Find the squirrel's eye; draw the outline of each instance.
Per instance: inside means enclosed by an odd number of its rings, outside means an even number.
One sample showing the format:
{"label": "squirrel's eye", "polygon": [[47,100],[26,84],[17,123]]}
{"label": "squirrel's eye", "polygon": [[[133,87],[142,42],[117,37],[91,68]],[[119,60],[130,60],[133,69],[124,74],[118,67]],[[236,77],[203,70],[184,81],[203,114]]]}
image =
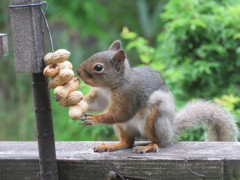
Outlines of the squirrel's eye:
{"label": "squirrel's eye", "polygon": [[98,72],[99,72],[103,70],[103,65],[99,64],[98,64],[94,66],[94,70]]}

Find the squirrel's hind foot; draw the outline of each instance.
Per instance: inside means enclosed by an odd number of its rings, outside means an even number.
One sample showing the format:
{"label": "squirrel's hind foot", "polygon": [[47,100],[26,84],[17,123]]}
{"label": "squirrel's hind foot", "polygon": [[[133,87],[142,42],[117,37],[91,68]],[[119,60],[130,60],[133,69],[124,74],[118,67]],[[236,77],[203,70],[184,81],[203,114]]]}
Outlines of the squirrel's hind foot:
{"label": "squirrel's hind foot", "polygon": [[102,143],[98,145],[93,148],[94,152],[109,152],[122,149],[126,149],[132,146],[132,145],[122,142],[119,142],[121,143],[110,145],[109,145]]}
{"label": "squirrel's hind foot", "polygon": [[133,152],[140,153],[141,154],[149,152],[155,152],[155,153],[159,151],[159,145],[155,143],[151,143],[145,146],[137,146],[133,148]]}

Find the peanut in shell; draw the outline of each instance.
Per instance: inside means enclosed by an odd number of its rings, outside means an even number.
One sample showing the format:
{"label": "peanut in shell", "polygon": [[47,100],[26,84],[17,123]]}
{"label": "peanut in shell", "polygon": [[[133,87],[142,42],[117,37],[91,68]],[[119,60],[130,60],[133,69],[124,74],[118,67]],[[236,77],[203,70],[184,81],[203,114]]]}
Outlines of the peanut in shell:
{"label": "peanut in shell", "polygon": [[76,105],[71,107],[69,111],[69,115],[71,119],[76,120],[80,119],[81,115],[88,110],[88,106],[89,107],[86,101],[82,100],[81,99],[80,103],[79,103]]}
{"label": "peanut in shell", "polygon": [[83,113],[82,111],[78,106],[77,104],[76,106],[72,106],[69,110],[69,115],[71,119],[76,120],[80,119],[80,118]]}
{"label": "peanut in shell", "polygon": [[71,63],[72,62],[66,61],[62,63],[58,63],[59,68],[62,69],[67,68],[72,69],[73,67]]}
{"label": "peanut in shell", "polygon": [[73,78],[72,80],[68,82],[63,86],[59,86],[55,88],[54,93],[55,96],[57,100],[59,100],[66,99],[69,94],[73,91],[77,90],[79,87],[79,79],[77,78]]}
{"label": "peanut in shell", "polygon": [[83,98],[83,94],[79,91],[74,91],[70,93],[66,99],[61,99],[59,102],[61,106],[66,107],[77,105],[82,99]]}
{"label": "peanut in shell", "polygon": [[59,66],[56,64],[51,64],[47,66],[44,68],[43,74],[48,77],[51,77],[56,75],[59,71]]}
{"label": "peanut in shell", "polygon": [[61,99],[60,101],[59,99],[59,104],[64,107],[68,107],[71,106],[66,99]]}
{"label": "peanut in shell", "polygon": [[77,104],[82,100],[83,96],[82,92],[78,91],[74,91],[70,93],[67,98],[67,102],[71,105],[76,105]]}
{"label": "peanut in shell", "polygon": [[86,112],[88,110],[89,106],[87,102],[83,100],[81,100],[78,104],[79,107],[81,108],[82,112]]}
{"label": "peanut in shell", "polygon": [[60,49],[54,52],[51,52],[45,55],[44,60],[44,61],[46,65],[53,64],[61,63],[65,61],[69,58],[70,54],[70,52],[64,49]]}
{"label": "peanut in shell", "polygon": [[74,72],[70,69],[66,69],[68,68],[60,70],[58,74],[55,76],[49,81],[48,88],[57,88],[55,87],[63,85],[65,84],[71,80],[74,76]]}

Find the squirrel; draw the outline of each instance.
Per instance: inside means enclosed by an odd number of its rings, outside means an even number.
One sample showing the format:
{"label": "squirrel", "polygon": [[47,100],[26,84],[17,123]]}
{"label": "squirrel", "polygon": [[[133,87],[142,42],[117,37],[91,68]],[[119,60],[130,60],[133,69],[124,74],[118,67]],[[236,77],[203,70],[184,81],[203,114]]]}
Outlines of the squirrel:
{"label": "squirrel", "polygon": [[172,142],[174,137],[182,130],[193,127],[196,123],[202,123],[206,124],[208,133],[207,141],[237,141],[238,133],[237,127],[231,114],[221,106],[211,101],[200,100],[189,102],[180,112],[175,112],[175,108],[174,97],[157,71],[149,67],[130,67],[125,51],[122,49],[121,41],[117,40],[110,45],[108,50],[96,53],[86,60],[78,67],[77,72],[78,76],[87,84],[94,88],[83,98],[89,105],[88,111],[103,112],[99,114],[86,114],[80,118],[83,122],[80,125],[112,124],[121,142],[113,145],[101,144],[93,148],[94,152],[98,152],[113,151],[133,147],[135,138],[145,138],[151,141],[149,144],[144,146],[134,146],[133,151],[138,153],[153,152],[157,152],[160,147],[164,147]]}

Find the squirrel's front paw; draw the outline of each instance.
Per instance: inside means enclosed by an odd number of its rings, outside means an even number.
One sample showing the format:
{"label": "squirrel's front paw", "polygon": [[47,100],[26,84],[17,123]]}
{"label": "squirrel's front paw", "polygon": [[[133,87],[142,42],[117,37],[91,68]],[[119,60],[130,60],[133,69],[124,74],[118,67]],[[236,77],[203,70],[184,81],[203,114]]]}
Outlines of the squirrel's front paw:
{"label": "squirrel's front paw", "polygon": [[85,114],[83,118],[80,119],[84,122],[80,123],[80,125],[85,125],[85,126],[98,124],[98,122],[97,115],[87,114]]}

